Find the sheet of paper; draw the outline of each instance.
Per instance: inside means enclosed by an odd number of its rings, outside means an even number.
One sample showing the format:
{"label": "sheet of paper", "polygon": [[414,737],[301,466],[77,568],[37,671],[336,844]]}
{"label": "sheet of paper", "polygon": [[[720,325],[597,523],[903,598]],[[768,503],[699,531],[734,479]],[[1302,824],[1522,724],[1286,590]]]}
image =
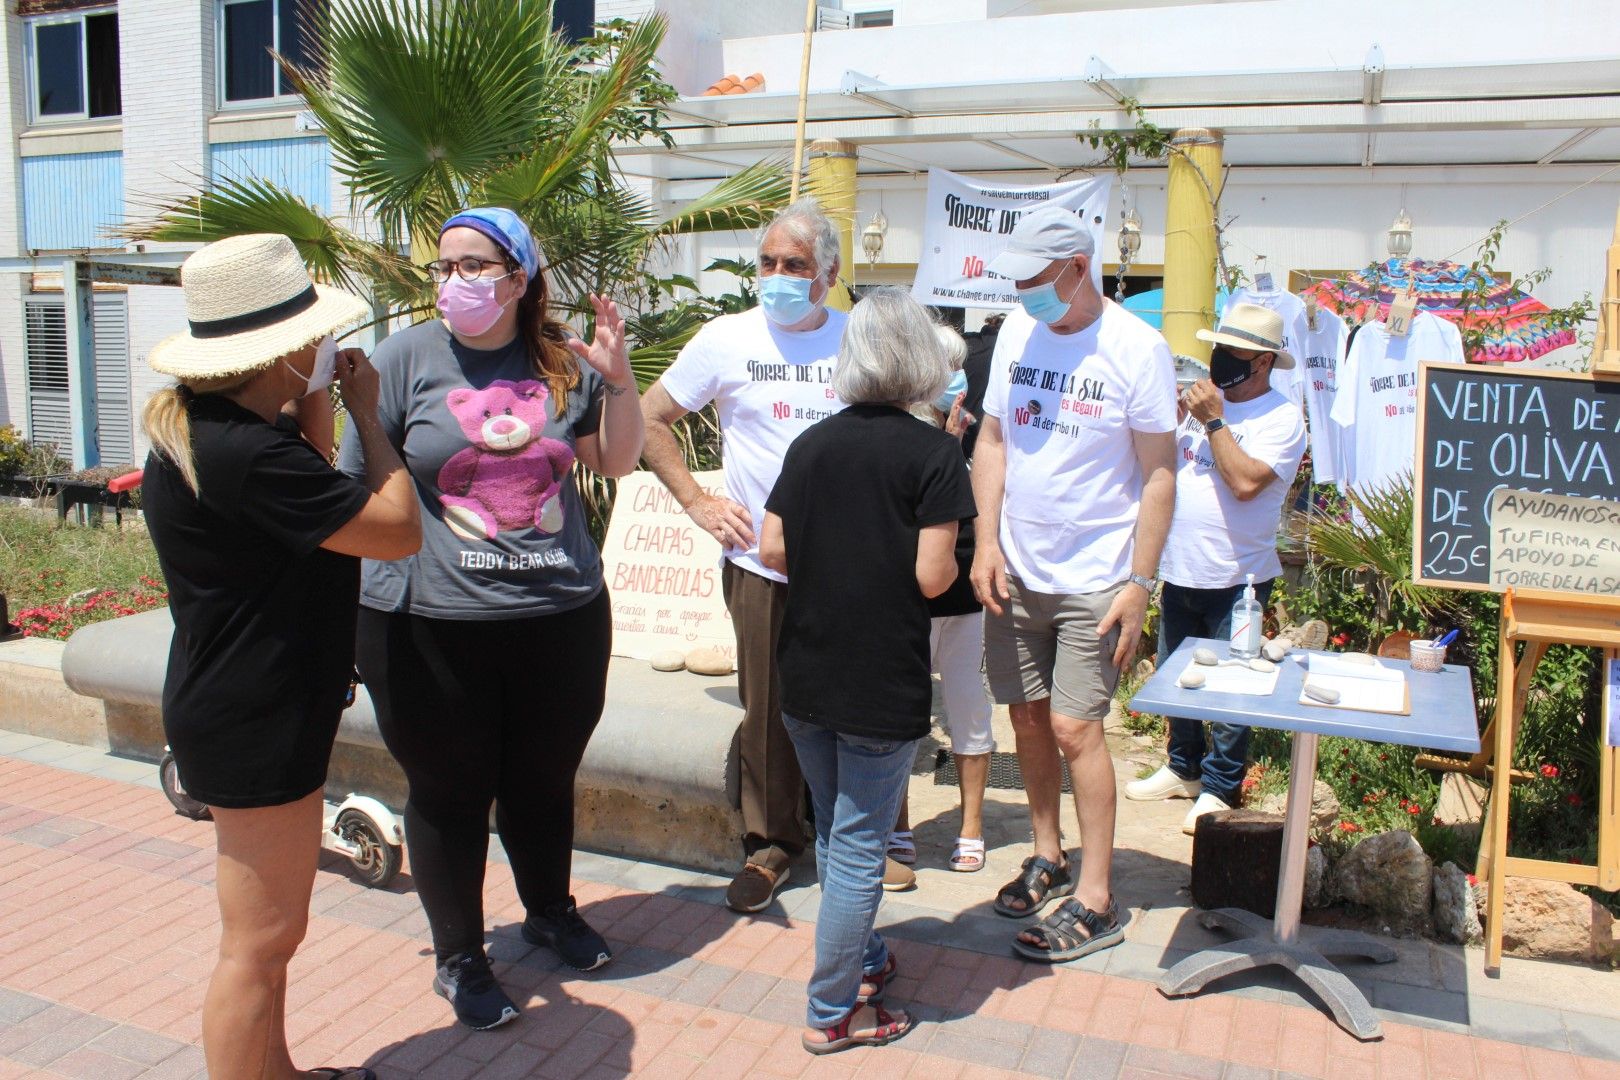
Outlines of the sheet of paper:
{"label": "sheet of paper", "polygon": [[1277,670],[1265,673],[1252,671],[1245,666],[1202,666],[1190,662],[1184,670],[1195,670],[1204,674],[1206,682],[1201,689],[1211,692],[1258,696],[1268,696],[1274,691],[1279,674]]}
{"label": "sheet of paper", "polygon": [[[1403,677],[1396,681],[1361,678],[1338,675],[1321,675],[1312,673],[1308,679],[1313,685],[1338,691],[1341,696],[1335,707],[1349,709],[1397,714],[1406,713],[1406,685]],[[1319,705],[1325,704],[1305,696],[1302,690],[1299,700],[1300,704]]]}
{"label": "sheet of paper", "polygon": [[1335,676],[1405,685],[1405,674],[1397,669],[1387,667],[1380,663],[1371,664],[1348,660],[1345,656],[1313,652],[1308,655],[1307,671],[1313,676]]}

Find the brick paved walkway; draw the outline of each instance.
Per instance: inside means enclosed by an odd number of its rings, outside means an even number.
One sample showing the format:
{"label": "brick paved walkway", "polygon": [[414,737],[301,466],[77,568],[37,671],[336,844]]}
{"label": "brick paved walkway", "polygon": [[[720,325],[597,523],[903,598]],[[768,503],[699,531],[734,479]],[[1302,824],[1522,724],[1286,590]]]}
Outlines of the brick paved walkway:
{"label": "brick paved walkway", "polygon": [[[1022,964],[1010,958],[908,940],[896,945],[903,972],[891,993],[924,1020],[902,1043],[815,1060],[798,1046],[814,923],[791,917],[738,917],[721,907],[718,888],[672,887],[660,868],[646,868],[647,886],[579,879],[574,886],[583,911],[618,950],[614,965],[587,976],[561,970],[549,952],[528,947],[516,934],[521,913],[506,865],[491,863],[487,896],[496,973],[526,1011],[519,1021],[490,1033],[457,1028],[444,1002],[431,993],[426,926],[406,874],[387,892],[365,890],[332,858],[317,879],[308,939],[292,966],[288,1005],[295,1057],[302,1065],[370,1063],[384,1077],[737,1077],[1158,1077],[1243,1080],[1280,1073],[1318,1077],[1387,1077],[1393,1080],[1620,1080],[1620,1062],[1387,1022],[1383,1042],[1362,1044],[1344,1035],[1318,1010],[1231,992],[1171,1002],[1140,979]],[[108,1080],[202,1076],[199,1008],[217,942],[210,825],[179,819],[151,787],[0,755],[0,1077],[63,1076]]]}

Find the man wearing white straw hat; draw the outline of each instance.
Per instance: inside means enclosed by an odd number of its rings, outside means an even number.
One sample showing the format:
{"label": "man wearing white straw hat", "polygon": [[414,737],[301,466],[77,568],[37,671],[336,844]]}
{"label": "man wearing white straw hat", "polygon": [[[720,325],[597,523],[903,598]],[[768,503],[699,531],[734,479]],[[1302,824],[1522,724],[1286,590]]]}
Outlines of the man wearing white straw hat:
{"label": "man wearing white straw hat", "polygon": [[[1232,609],[1248,580],[1254,580],[1256,597],[1264,607],[1281,568],[1275,544],[1283,503],[1302,458],[1307,436],[1302,415],[1289,397],[1271,387],[1271,371],[1295,369],[1296,359],[1285,349],[1283,316],[1258,304],[1232,304],[1214,332],[1198,330],[1197,337],[1213,343],[1209,378],[1191,384],[1182,394],[1175,515],[1160,565],[1163,582],[1158,655],[1162,663],[1188,636],[1224,639],[1231,635]],[[1240,805],[1250,730],[1244,725],[1210,723],[1207,750],[1204,727],[1199,721],[1171,717],[1168,763],[1153,774],[1126,785],[1127,798],[1140,801],[1180,798],[1197,799],[1182,823],[1183,832],[1193,835],[1198,817]]]}
{"label": "man wearing white straw hat", "polygon": [[[377,418],[378,376],[359,349],[338,350],[332,332],[367,316],[370,306],[353,295],[312,283],[293,243],[283,235],[236,236],[204,247],[186,259],[181,271],[189,329],[162,341],[148,354],[151,367],[180,381],[152,396],[142,419],[153,446],[143,474],[145,514],[168,588],[175,627],[162,700],[163,725],[188,793],[209,807],[216,826],[216,884],[222,927],[219,957],[203,1007],[203,1041],[208,1073],[215,1080],[253,1080],[314,1075],[339,1080],[367,1080],[369,1068],[323,1068],[301,1073],[292,1064],[285,1032],[287,964],[304,936],[317,859],[326,769],[352,673],[361,558],[397,559],[417,551],[422,530],[409,477]],[[363,482],[330,467],[332,416],[328,384],[340,377],[352,434],[368,448]]]}
{"label": "man wearing white straw hat", "polygon": [[[1115,773],[1102,731],[1121,669],[1135,654],[1174,502],[1175,375],[1167,344],[1150,326],[1101,295],[1092,282],[1093,235],[1080,216],[1050,204],[1024,214],[988,270],[1015,283],[1021,301],[999,332],[972,473],[979,518],[972,582],[985,611],[986,672],[994,699],[1009,706],[1033,826],[1035,851],[996,897],[994,910],[1013,919],[1035,915],[1052,899],[1067,897],[1050,916],[1018,933],[1012,947],[1032,960],[1070,960],[1123,941],[1123,925],[1110,883],[1115,820]],[[1059,827],[1060,753],[1069,764],[1085,855],[1077,872],[1063,850]]]}

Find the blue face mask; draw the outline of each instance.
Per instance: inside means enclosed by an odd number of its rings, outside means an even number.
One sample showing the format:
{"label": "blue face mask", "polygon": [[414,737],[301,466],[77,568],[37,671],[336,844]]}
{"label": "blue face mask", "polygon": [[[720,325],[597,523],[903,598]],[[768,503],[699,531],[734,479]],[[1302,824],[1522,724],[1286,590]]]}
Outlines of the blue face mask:
{"label": "blue face mask", "polygon": [[967,390],[967,378],[962,370],[957,370],[953,374],[944,391],[935,400],[934,405],[937,410],[948,415],[958,396]]}
{"label": "blue face mask", "polygon": [[1026,289],[1018,290],[1020,302],[1026,313],[1039,322],[1050,325],[1061,319],[1068,311],[1072,302],[1063,300],[1058,295],[1057,285],[1063,278],[1066,269],[1052,282]]}
{"label": "blue face mask", "polygon": [[761,278],[759,293],[761,306],[767,318],[778,326],[791,326],[803,321],[819,306],[810,296],[813,280],[780,273]]}

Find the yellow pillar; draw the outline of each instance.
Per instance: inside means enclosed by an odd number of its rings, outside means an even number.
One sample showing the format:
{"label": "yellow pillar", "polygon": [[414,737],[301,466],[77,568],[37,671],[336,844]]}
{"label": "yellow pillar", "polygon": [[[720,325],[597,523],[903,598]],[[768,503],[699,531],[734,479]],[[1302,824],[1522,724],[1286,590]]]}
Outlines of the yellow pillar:
{"label": "yellow pillar", "polygon": [[827,306],[848,312],[852,305],[851,297],[844,283],[852,278],[856,205],[856,175],[857,157],[855,144],[837,140],[817,140],[811,143],[809,154],[808,194],[812,195],[837,228],[839,237],[840,282],[828,294]]}
{"label": "yellow pillar", "polygon": [[1195,330],[1212,328],[1217,260],[1213,199],[1220,195],[1223,136],[1218,130],[1182,129],[1173,137],[1169,165],[1164,266],[1165,270],[1163,332],[1173,352],[1208,361],[1210,345],[1195,338]]}

